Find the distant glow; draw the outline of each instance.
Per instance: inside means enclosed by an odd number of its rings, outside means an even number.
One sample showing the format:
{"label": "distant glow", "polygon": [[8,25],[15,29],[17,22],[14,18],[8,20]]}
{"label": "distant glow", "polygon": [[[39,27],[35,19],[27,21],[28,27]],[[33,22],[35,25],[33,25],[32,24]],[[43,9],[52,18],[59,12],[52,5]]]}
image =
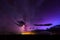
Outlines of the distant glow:
{"label": "distant glow", "polygon": [[56,25],[59,25],[60,23],[60,18],[58,17],[59,18],[51,17],[51,19],[46,18],[41,24],[50,23],[53,25],[49,26],[41,26],[37,28],[40,29],[46,30],[48,27],[48,29]]}
{"label": "distant glow", "polygon": [[[38,20],[34,20],[36,21],[32,24],[36,23],[34,24],[47,24],[51,23],[53,25],[49,26],[34,26],[34,28],[39,29],[45,30],[50,28],[56,25],[59,25],[60,23],[60,17],[59,13],[55,13],[54,15],[53,13],[49,15],[50,14],[48,14],[42,17],[43,20],[42,21]],[[41,15],[42,15],[42,14],[41,13]]]}
{"label": "distant glow", "polygon": [[23,32],[20,34],[25,35],[35,35],[35,33],[33,32]]}

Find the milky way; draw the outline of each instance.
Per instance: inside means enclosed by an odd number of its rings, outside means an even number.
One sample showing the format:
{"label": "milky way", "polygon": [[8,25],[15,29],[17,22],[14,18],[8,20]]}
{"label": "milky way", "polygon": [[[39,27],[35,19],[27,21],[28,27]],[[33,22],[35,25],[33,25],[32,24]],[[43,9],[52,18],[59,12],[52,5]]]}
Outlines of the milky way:
{"label": "milky way", "polygon": [[[19,31],[19,27],[15,24],[17,21],[24,20],[28,25],[29,26],[32,28],[35,28],[32,30],[37,29],[46,29],[58,24],[60,24],[60,20],[59,22],[60,18],[60,4],[59,6],[60,2],[59,0],[1,0],[0,3],[0,31],[3,32],[18,32]],[[34,24],[45,24],[46,23],[50,23],[54,25],[50,26],[38,26],[40,27],[36,26],[32,25]],[[23,18],[23,16],[24,16],[24,17]]]}

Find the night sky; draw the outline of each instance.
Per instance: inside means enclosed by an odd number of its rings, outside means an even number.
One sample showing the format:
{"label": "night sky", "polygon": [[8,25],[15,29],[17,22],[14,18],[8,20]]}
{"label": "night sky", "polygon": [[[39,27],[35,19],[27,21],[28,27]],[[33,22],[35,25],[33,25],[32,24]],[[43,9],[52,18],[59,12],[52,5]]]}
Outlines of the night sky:
{"label": "night sky", "polygon": [[[60,1],[58,0],[0,0],[0,32],[18,32],[19,31],[19,27],[20,26],[16,25],[17,21],[18,21],[22,20],[26,22],[29,27],[34,28],[33,30],[36,29],[43,29],[43,30],[51,27],[55,25],[56,25],[60,24],[60,20],[59,22],[60,18]],[[50,23],[53,25],[51,26],[35,26],[32,24],[45,24],[48,23],[46,24]]]}

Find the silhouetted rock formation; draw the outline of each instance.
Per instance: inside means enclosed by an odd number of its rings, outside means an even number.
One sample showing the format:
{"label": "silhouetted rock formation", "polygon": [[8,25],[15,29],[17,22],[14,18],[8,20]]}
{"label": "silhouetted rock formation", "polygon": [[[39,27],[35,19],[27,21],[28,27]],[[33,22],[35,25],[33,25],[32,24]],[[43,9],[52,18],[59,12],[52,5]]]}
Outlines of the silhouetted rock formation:
{"label": "silhouetted rock formation", "polygon": [[60,25],[55,25],[57,26],[54,26],[49,29],[48,30],[48,31],[53,33],[60,34]]}
{"label": "silhouetted rock formation", "polygon": [[39,35],[50,35],[51,33],[51,32],[44,30],[34,30],[32,31]]}
{"label": "silhouetted rock formation", "polygon": [[57,26],[54,26],[47,30],[54,30],[52,31],[60,30],[60,25],[55,25]]}

